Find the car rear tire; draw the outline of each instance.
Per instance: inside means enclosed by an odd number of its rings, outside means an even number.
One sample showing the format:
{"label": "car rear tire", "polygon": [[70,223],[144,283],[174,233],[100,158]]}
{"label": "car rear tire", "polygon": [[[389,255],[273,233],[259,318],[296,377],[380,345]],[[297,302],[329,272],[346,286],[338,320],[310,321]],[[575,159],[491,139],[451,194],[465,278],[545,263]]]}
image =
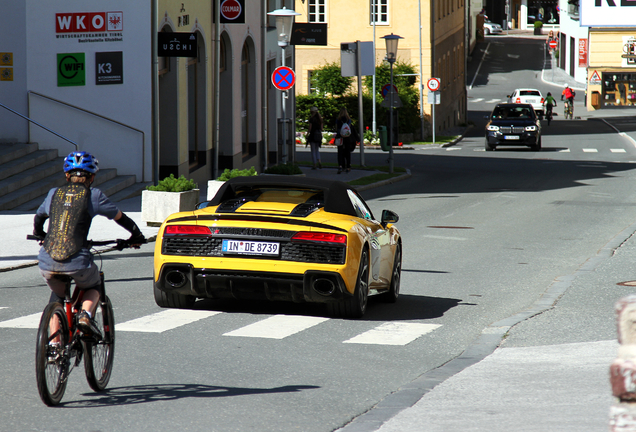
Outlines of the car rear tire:
{"label": "car rear tire", "polygon": [[389,291],[380,295],[383,302],[390,303],[395,303],[399,296],[400,283],[401,279],[402,255],[402,248],[401,243],[397,243],[394,259],[394,262]]}
{"label": "car rear tire", "polygon": [[354,295],[350,298],[344,301],[332,303],[327,303],[327,307],[330,314],[335,317],[348,318],[361,318],[366,311],[368,301],[369,279],[369,257],[368,250],[366,247],[361,254],[360,263]]}
{"label": "car rear tire", "polygon": [[196,298],[193,296],[183,295],[165,292],[161,290],[156,287],[153,287],[154,291],[154,296],[156,304],[160,307],[165,308],[173,308],[186,309],[190,308],[194,305]]}

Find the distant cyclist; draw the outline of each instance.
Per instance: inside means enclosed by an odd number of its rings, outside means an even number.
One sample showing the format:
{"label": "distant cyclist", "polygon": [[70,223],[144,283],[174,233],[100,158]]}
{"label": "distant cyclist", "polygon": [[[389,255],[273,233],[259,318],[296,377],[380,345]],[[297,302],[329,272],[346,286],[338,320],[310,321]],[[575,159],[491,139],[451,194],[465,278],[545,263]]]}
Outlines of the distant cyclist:
{"label": "distant cyclist", "polygon": [[553,106],[554,107],[556,107],[556,101],[553,97],[550,92],[548,92],[543,104],[544,104],[545,107],[546,117],[552,117]]}
{"label": "distant cyclist", "polygon": [[[74,279],[77,287],[85,291],[78,326],[83,333],[99,335],[100,331],[94,323],[93,315],[99,296],[98,288],[100,284],[99,271],[87,246],[87,238],[92,219],[98,214],[113,220],[132,234],[127,241],[130,245],[137,247],[146,240],[135,222],[117,208],[101,190],[90,187],[98,170],[98,161],[90,153],[80,151],[70,153],[64,160],[64,170],[67,182],[65,186],[51,189],[35,215],[33,234],[45,238],[38,256],[40,271],[52,292],[50,302],[63,302],[65,293],[65,282],[55,275],[68,275]],[[48,232],[44,232],[44,222],[50,218]]]}
{"label": "distant cyclist", "polygon": [[572,105],[573,105],[575,94],[575,92],[570,88],[568,84],[566,84],[561,96],[561,100],[563,101],[564,99]]}

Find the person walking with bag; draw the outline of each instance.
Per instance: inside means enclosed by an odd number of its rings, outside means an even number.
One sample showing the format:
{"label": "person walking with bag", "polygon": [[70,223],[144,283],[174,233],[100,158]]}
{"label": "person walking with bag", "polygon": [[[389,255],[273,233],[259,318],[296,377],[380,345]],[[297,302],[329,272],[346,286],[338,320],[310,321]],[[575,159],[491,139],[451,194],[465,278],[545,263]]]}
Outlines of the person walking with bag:
{"label": "person walking with bag", "polygon": [[315,167],[322,168],[319,150],[322,143],[323,120],[319,112],[317,107],[314,106],[310,108],[310,116],[307,136],[310,147],[313,165],[312,170],[317,168]]}
{"label": "person walking with bag", "polygon": [[351,153],[355,148],[357,141],[357,136],[346,108],[342,108],[336,122],[336,131],[335,144],[337,145],[338,157],[338,175],[344,170],[346,172],[350,172],[351,168]]}

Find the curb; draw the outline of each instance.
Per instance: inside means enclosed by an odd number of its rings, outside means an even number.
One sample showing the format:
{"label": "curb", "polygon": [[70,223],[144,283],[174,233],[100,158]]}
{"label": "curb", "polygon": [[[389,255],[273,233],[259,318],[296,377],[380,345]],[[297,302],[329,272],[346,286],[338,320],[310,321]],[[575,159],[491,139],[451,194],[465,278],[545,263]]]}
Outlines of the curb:
{"label": "curb", "polygon": [[365,185],[358,187],[352,185],[356,190],[360,192],[371,189],[377,187],[388,185],[394,183],[405,180],[411,177],[411,171],[407,168],[405,174],[392,178],[367,185]]}

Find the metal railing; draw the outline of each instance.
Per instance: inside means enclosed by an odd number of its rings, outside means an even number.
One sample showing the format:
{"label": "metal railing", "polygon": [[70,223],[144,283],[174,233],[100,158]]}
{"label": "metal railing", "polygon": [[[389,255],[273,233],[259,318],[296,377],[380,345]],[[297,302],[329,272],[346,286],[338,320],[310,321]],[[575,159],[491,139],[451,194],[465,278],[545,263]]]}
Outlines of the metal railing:
{"label": "metal railing", "polygon": [[[145,132],[141,130],[91,111],[45,95],[31,90],[27,92],[28,98],[28,103],[30,108],[30,96],[32,95],[40,97],[59,104],[82,112],[104,120],[141,134],[141,150],[142,182],[145,182],[145,154],[144,150],[145,138]],[[21,116],[50,132],[63,139],[72,143],[78,148],[77,144],[66,138],[60,135],[24,116]]]}
{"label": "metal railing", "polygon": [[76,151],[80,150],[78,144],[56,132],[44,126],[30,118],[12,109],[1,103],[0,102],[0,107],[4,108],[9,111],[19,116],[51,133],[75,146]]}

